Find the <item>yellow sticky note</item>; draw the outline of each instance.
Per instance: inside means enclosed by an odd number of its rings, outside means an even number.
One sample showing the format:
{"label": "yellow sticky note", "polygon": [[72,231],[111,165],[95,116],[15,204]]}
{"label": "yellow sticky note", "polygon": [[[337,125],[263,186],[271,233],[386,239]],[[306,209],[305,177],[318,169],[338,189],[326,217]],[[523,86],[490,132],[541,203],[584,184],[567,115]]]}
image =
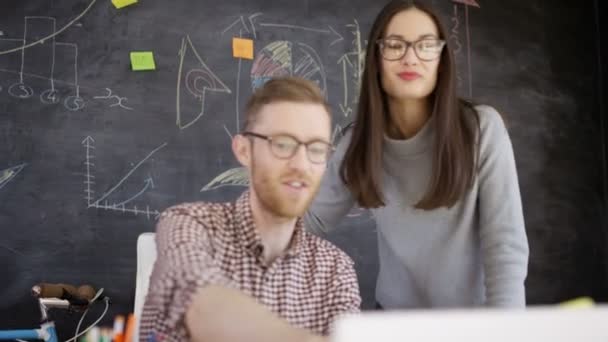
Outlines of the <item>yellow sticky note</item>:
{"label": "yellow sticky note", "polygon": [[111,0],[113,5],[118,9],[134,4],[138,2],[138,0]]}
{"label": "yellow sticky note", "polygon": [[237,38],[233,38],[233,45],[232,43],[233,51],[233,57],[238,58],[253,59],[253,40],[249,39]]}
{"label": "yellow sticky note", "polygon": [[132,70],[136,71],[147,70],[155,70],[155,64],[154,59],[153,52],[145,51],[140,52],[131,52],[130,54],[131,64]]}
{"label": "yellow sticky note", "polygon": [[574,308],[584,308],[593,307],[594,305],[594,300],[589,297],[581,297],[563,302],[559,304],[561,307]]}

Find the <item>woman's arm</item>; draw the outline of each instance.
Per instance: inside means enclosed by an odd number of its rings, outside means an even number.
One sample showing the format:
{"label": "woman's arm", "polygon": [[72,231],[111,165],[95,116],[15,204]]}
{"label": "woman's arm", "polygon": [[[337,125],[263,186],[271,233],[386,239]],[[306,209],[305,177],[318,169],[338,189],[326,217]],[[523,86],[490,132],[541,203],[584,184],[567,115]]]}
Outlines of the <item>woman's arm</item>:
{"label": "woman's arm", "polygon": [[350,132],[347,132],[338,145],[328,164],[319,188],[319,190],[304,218],[306,228],[310,231],[318,235],[325,234],[330,232],[337,227],[340,221],[351,209],[354,205],[354,201],[349,190],[343,182],[340,176],[340,167],[344,155],[350,141]]}
{"label": "woman's arm", "polygon": [[510,139],[500,115],[491,107],[481,106],[482,123],[482,134],[480,142],[479,179],[479,190],[480,236],[482,257],[484,265],[486,296],[486,304],[490,306],[513,307],[525,307],[525,290],[524,283],[527,273],[529,250],[525,227],[515,159]]}

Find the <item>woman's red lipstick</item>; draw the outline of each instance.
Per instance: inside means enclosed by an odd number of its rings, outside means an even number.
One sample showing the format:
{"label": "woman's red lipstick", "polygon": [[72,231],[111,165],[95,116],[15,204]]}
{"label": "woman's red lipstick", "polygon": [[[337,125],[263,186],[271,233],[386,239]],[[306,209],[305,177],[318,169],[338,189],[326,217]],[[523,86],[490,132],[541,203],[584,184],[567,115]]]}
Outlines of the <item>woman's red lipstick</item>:
{"label": "woman's red lipstick", "polygon": [[400,78],[408,81],[414,80],[420,77],[421,77],[421,75],[415,72],[402,72],[397,75],[400,77]]}

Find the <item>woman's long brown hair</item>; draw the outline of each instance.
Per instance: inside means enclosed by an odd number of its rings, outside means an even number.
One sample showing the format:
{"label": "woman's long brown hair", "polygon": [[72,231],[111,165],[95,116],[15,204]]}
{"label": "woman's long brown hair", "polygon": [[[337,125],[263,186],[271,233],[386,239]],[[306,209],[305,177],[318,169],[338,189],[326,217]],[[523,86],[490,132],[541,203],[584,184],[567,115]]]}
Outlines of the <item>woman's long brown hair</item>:
{"label": "woman's long brown hair", "polygon": [[[360,206],[366,208],[375,208],[385,205],[382,190],[382,166],[383,142],[390,120],[386,98],[380,82],[380,56],[376,43],[382,36],[387,25],[395,14],[411,8],[416,8],[428,14],[434,21],[437,26],[441,39],[447,40],[446,32],[436,14],[428,7],[416,0],[395,0],[386,5],[378,15],[373,25],[369,36],[357,114],[353,127],[352,138],[340,168],[340,176]],[[451,207],[469,190],[474,181],[476,170],[477,155],[476,142],[479,132],[479,118],[472,104],[457,97],[454,55],[448,41],[440,58],[437,85],[432,95],[433,101],[434,144],[432,173],[426,193],[420,201],[416,204],[416,208],[429,210],[441,207]]]}

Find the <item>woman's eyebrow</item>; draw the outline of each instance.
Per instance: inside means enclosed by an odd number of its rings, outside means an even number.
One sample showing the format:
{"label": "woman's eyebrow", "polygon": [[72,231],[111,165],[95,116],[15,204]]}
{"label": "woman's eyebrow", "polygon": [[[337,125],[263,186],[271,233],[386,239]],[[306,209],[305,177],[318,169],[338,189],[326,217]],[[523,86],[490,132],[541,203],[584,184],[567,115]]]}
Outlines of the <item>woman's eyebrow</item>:
{"label": "woman's eyebrow", "polygon": [[[431,38],[437,38],[437,35],[435,34],[427,33],[418,36],[418,39]],[[399,34],[391,34],[389,35],[388,35],[384,38],[398,38],[404,40],[406,39],[401,35]]]}

